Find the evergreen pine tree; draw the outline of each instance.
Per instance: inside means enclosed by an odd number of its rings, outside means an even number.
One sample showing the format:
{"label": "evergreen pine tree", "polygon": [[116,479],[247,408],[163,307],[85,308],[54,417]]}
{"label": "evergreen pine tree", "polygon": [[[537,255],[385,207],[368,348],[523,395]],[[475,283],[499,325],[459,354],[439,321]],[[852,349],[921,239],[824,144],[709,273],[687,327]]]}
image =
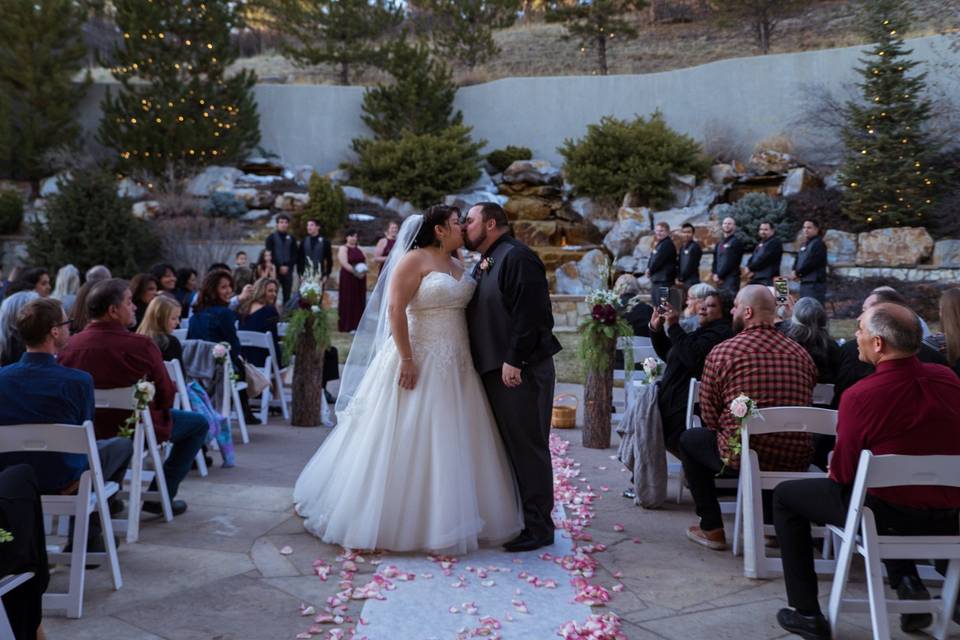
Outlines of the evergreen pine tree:
{"label": "evergreen pine tree", "polygon": [[346,226],[348,219],[348,211],[346,197],[342,188],[327,177],[314,172],[311,176],[308,186],[309,200],[305,208],[295,213],[293,223],[293,232],[300,237],[305,237],[307,220],[316,219],[320,227],[320,235],[331,238]]}
{"label": "evergreen pine tree", "polygon": [[909,26],[912,13],[905,0],[871,0],[864,4],[864,33],[873,44],[857,71],[862,78],[863,102],[848,102],[843,137],[847,152],[841,175],[847,188],[844,198],[845,213],[853,219],[875,225],[898,224],[923,224],[932,207],[941,177],[931,163],[940,151],[925,131],[930,115],[930,102],[923,97],[926,73],[911,73],[920,63],[909,58],[913,51],[905,46],[902,35]]}
{"label": "evergreen pine tree", "polygon": [[81,36],[84,13],[73,0],[0,0],[0,116],[0,175],[33,181],[35,190],[40,178],[51,174],[49,152],[67,147],[76,141],[81,130],[75,120],[76,108],[85,93],[87,82],[75,82],[75,78],[83,67],[86,51]]}
{"label": "evergreen pine tree", "polygon": [[276,28],[294,38],[296,44],[283,46],[284,54],[300,66],[333,65],[339,68],[339,82],[344,85],[351,84],[351,70],[356,71],[368,66],[378,66],[380,59],[379,41],[387,32],[401,25],[404,14],[402,7],[393,0],[259,0],[259,4],[273,16]]}
{"label": "evergreen pine tree", "polygon": [[99,133],[102,142],[118,153],[118,169],[125,174],[144,174],[149,179],[160,179],[166,188],[175,189],[183,178],[208,164],[226,164],[240,160],[260,141],[259,118],[252,90],[257,78],[252,71],[244,71],[228,77],[225,70],[237,57],[229,35],[241,23],[234,4],[225,0],[185,0],[174,2],[155,0],[114,0],[116,22],[123,35],[122,43],[116,47],[112,72],[121,84],[115,95],[109,89],[102,103],[103,116]]}
{"label": "evergreen pine tree", "polygon": [[484,63],[498,54],[499,50],[493,38],[493,30],[509,27],[515,22],[520,6],[519,0],[429,0],[419,4],[428,9],[432,15],[432,37],[438,49],[445,57],[456,60],[470,68]]}
{"label": "evergreen pine tree", "polygon": [[97,168],[86,168],[73,171],[69,181],[61,181],[59,192],[46,202],[46,223],[34,222],[28,247],[31,263],[53,268],[72,263],[82,272],[97,264],[104,264],[117,276],[131,276],[147,265],[157,252],[157,243],[146,222],[131,215],[131,201],[116,194],[116,177]]}
{"label": "evergreen pine tree", "polygon": [[567,32],[563,39],[577,39],[582,51],[591,48],[596,49],[598,73],[606,76],[608,72],[607,50],[609,41],[614,39],[627,40],[638,37],[638,30],[623,18],[626,13],[644,8],[648,4],[647,0],[576,0],[572,3],[561,0],[552,0],[547,10],[546,17],[548,22],[563,22]]}

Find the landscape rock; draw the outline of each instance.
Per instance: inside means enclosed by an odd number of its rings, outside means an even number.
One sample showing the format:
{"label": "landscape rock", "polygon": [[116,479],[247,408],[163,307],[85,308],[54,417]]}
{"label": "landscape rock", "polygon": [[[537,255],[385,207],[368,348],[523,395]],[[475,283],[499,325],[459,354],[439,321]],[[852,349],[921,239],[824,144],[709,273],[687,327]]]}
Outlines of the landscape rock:
{"label": "landscape rock", "polygon": [[587,291],[579,277],[578,263],[571,261],[560,266],[555,272],[556,284],[554,290],[556,294],[567,295],[586,295]]}
{"label": "landscape rock", "polygon": [[615,272],[632,273],[638,273],[639,260],[631,255],[630,255],[617,258],[614,263],[613,268]]}
{"label": "landscape rock", "polygon": [[357,187],[343,184],[342,189],[347,200],[352,200],[364,202],[377,205],[377,206],[384,207],[385,203],[382,198],[371,194],[367,194],[361,189]]}
{"label": "landscape rock", "polygon": [[665,221],[673,229],[681,227],[684,223],[701,223],[706,222],[709,218],[708,207],[704,206],[700,207],[692,207],[687,207],[667,210],[653,213],[653,224],[655,225]]}
{"label": "landscape rock", "polygon": [[387,201],[385,207],[397,213],[401,218],[405,219],[411,215],[419,212],[418,208],[410,202],[404,201],[396,197],[394,197]]}
{"label": "landscape rock", "polygon": [[128,177],[124,177],[117,185],[117,196],[133,199],[139,199],[144,197],[148,194],[147,190],[135,181]]}
{"label": "landscape rock", "polygon": [[642,224],[635,220],[628,219],[617,222],[606,235],[603,240],[604,246],[608,248],[615,258],[632,254],[638,240],[643,237],[652,234],[650,227]]}
{"label": "landscape rock", "polygon": [[486,171],[481,171],[480,175],[475,182],[465,189],[463,190],[466,192],[474,192],[478,191],[495,192],[497,191],[497,186]]}
{"label": "landscape rock", "polygon": [[941,267],[960,268],[960,240],[952,239],[942,240],[936,242],[934,248],[932,263],[935,266]]}
{"label": "landscape rock", "polygon": [[39,195],[44,198],[48,198],[59,193],[59,184],[61,180],[68,181],[71,177],[69,172],[65,172],[47,178],[41,181]]}
{"label": "landscape rock", "polygon": [[189,181],[186,188],[187,194],[197,197],[206,197],[215,191],[232,190],[238,180],[245,172],[233,167],[219,166],[209,166]]}
{"label": "landscape rock", "polygon": [[458,207],[462,213],[466,213],[473,206],[481,202],[496,202],[502,206],[506,204],[509,199],[505,196],[493,192],[479,191],[468,193],[452,194],[444,197],[444,204]]}
{"label": "landscape rock", "polygon": [[931,257],[934,249],[934,241],[925,228],[915,227],[904,227],[902,228],[885,228],[859,234],[856,264],[860,266],[911,267]]}
{"label": "landscape rock", "polygon": [[835,189],[844,190],[845,186],[841,178],[839,170],[836,170],[826,175],[823,180],[824,187],[828,189]]}
{"label": "landscape rock", "polygon": [[153,200],[145,200],[147,201],[136,202],[132,207],[132,215],[137,218],[143,220],[148,220],[154,218],[160,210],[160,202]]}
{"label": "landscape rock", "polygon": [[733,165],[721,163],[713,165],[710,169],[710,180],[716,184],[723,184],[735,181],[739,178],[739,174],[736,170]]}
{"label": "landscape rock", "polygon": [[511,223],[514,235],[517,239],[526,244],[532,246],[547,246],[559,244],[558,224],[554,221],[538,221],[522,220]]}
{"label": "landscape rock", "polygon": [[727,188],[720,184],[705,180],[693,189],[688,206],[709,209],[724,192]]}
{"label": "landscape rock", "polygon": [[601,243],[603,239],[603,233],[592,223],[586,221],[573,223],[562,221],[558,221],[558,230],[560,234],[559,243],[561,244],[581,246],[588,245],[595,245]]}
{"label": "landscape rock", "polygon": [[617,213],[617,221],[634,220],[651,229],[653,224],[651,210],[646,207],[628,207],[624,206],[619,209]]}
{"label": "landscape rock", "polygon": [[828,250],[828,264],[831,266],[851,266],[856,264],[857,257],[858,241],[857,234],[832,229],[828,229],[824,235],[824,241]]}
{"label": "landscape rock", "polygon": [[608,255],[603,251],[599,249],[594,249],[585,254],[577,264],[578,268],[579,279],[587,292],[597,289],[604,288],[607,284],[606,280],[610,267],[610,261]]}
{"label": "landscape rock", "polygon": [[240,165],[241,172],[264,176],[284,176],[285,167],[282,164],[274,160],[259,156],[252,156]]}
{"label": "landscape rock", "polygon": [[553,185],[562,186],[563,181],[560,169],[552,166],[547,160],[516,160],[503,173],[503,182],[508,184],[521,183],[539,185]]}
{"label": "landscape rock", "polygon": [[680,208],[689,206],[692,196],[693,189],[696,184],[695,176],[679,176],[675,174],[670,174],[670,190],[672,195],[671,202],[671,208]]}
{"label": "landscape rock", "polygon": [[788,171],[785,179],[780,188],[780,192],[783,197],[794,195],[806,190],[821,186],[821,180],[810,170],[803,167],[796,167]]}
{"label": "landscape rock", "polygon": [[275,197],[274,208],[281,211],[290,212],[295,212],[303,210],[309,201],[309,195],[305,193],[287,192]]}
{"label": "landscape rock", "polygon": [[538,185],[522,183],[515,183],[511,184],[503,183],[494,189],[500,193],[509,197],[516,196],[537,196],[547,198],[562,199],[564,192],[559,186],[553,185]]}
{"label": "landscape rock", "polygon": [[340,184],[346,184],[350,179],[350,174],[348,170],[342,169],[337,169],[324,175],[332,182]]}
{"label": "landscape rock", "polygon": [[271,209],[251,209],[242,215],[240,219],[244,221],[253,222],[258,221],[271,216]]}
{"label": "landscape rock", "polygon": [[508,216],[511,220],[546,220],[550,218],[555,210],[560,208],[561,202],[557,200],[552,200],[534,196],[517,196],[509,198],[504,208]]}
{"label": "landscape rock", "polygon": [[761,149],[754,153],[748,161],[748,169],[759,175],[776,174],[784,174],[790,169],[797,165],[791,154],[771,149]]}

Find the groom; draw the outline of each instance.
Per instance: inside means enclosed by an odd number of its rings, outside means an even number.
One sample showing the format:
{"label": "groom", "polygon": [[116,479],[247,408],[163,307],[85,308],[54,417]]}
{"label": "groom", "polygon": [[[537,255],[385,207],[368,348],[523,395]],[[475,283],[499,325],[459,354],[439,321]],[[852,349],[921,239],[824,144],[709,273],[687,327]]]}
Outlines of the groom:
{"label": "groom", "polygon": [[524,516],[524,529],[518,537],[503,546],[510,552],[530,551],[554,542],[553,506],[553,479],[549,439],[555,372],[552,356],[562,348],[552,332],[554,324],[545,267],[533,251],[510,235],[507,215],[500,205],[486,202],[477,204],[468,211],[464,228],[464,243],[469,250],[481,252],[482,258],[472,273],[478,284],[467,311],[472,357],[481,378],[518,483]]}

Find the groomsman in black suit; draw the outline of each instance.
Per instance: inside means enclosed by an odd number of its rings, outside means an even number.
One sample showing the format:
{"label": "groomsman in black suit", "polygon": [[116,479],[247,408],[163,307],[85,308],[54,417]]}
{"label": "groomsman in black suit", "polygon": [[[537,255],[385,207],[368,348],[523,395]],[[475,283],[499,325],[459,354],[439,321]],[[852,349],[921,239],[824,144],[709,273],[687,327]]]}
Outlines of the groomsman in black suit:
{"label": "groomsman in black suit", "polygon": [[644,274],[652,282],[652,291],[653,305],[657,306],[660,301],[660,287],[672,287],[676,277],[677,251],[670,234],[669,224],[665,222],[660,222],[655,225],[655,245],[653,253],[649,256],[646,270]]}
{"label": "groomsman in black suit", "polygon": [[796,256],[793,269],[792,279],[800,282],[800,297],[812,297],[824,304],[826,296],[827,247],[821,237],[819,221],[808,219],[803,222],[803,230],[806,240]]}
{"label": "groomsman in black suit", "polygon": [[779,276],[783,249],[781,240],[775,236],[775,232],[772,223],[768,221],[762,221],[759,226],[758,235],[760,240],[747,264],[747,276],[750,284],[758,284],[766,286],[773,286],[773,279]]}
{"label": "groomsman in black suit", "polygon": [[324,280],[328,278],[332,270],[333,262],[331,242],[320,235],[320,225],[316,219],[311,219],[307,221],[307,235],[300,244],[298,259],[298,271],[302,277],[311,262],[315,268],[320,270],[321,275]]}
{"label": "groomsman in black suit", "polygon": [[712,282],[720,289],[726,289],[735,294],[740,289],[740,271],[742,258],[744,251],[743,244],[736,236],[736,221],[731,217],[726,217],[722,222],[723,239],[714,248],[714,256],[712,268]]}
{"label": "groomsman in black suit", "polygon": [[691,223],[684,223],[681,228],[682,244],[678,256],[678,272],[676,284],[688,288],[693,285],[701,282],[699,269],[702,256],[702,247],[694,240],[695,228]]}
{"label": "groomsman in black suit", "polygon": [[277,277],[282,288],[284,302],[289,301],[293,279],[293,271],[297,264],[298,252],[297,242],[289,232],[290,216],[282,212],[276,218],[276,231],[269,235],[265,242],[265,249],[271,251],[273,261],[277,268]]}

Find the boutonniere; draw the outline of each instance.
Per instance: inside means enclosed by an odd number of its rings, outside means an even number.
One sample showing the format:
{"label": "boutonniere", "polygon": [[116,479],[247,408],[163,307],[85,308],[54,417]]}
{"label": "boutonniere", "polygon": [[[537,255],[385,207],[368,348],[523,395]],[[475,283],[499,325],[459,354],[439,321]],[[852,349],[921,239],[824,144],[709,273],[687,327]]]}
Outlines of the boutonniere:
{"label": "boutonniere", "polygon": [[494,259],[491,257],[484,257],[481,261],[479,266],[480,270],[485,272],[489,270],[494,264]]}

